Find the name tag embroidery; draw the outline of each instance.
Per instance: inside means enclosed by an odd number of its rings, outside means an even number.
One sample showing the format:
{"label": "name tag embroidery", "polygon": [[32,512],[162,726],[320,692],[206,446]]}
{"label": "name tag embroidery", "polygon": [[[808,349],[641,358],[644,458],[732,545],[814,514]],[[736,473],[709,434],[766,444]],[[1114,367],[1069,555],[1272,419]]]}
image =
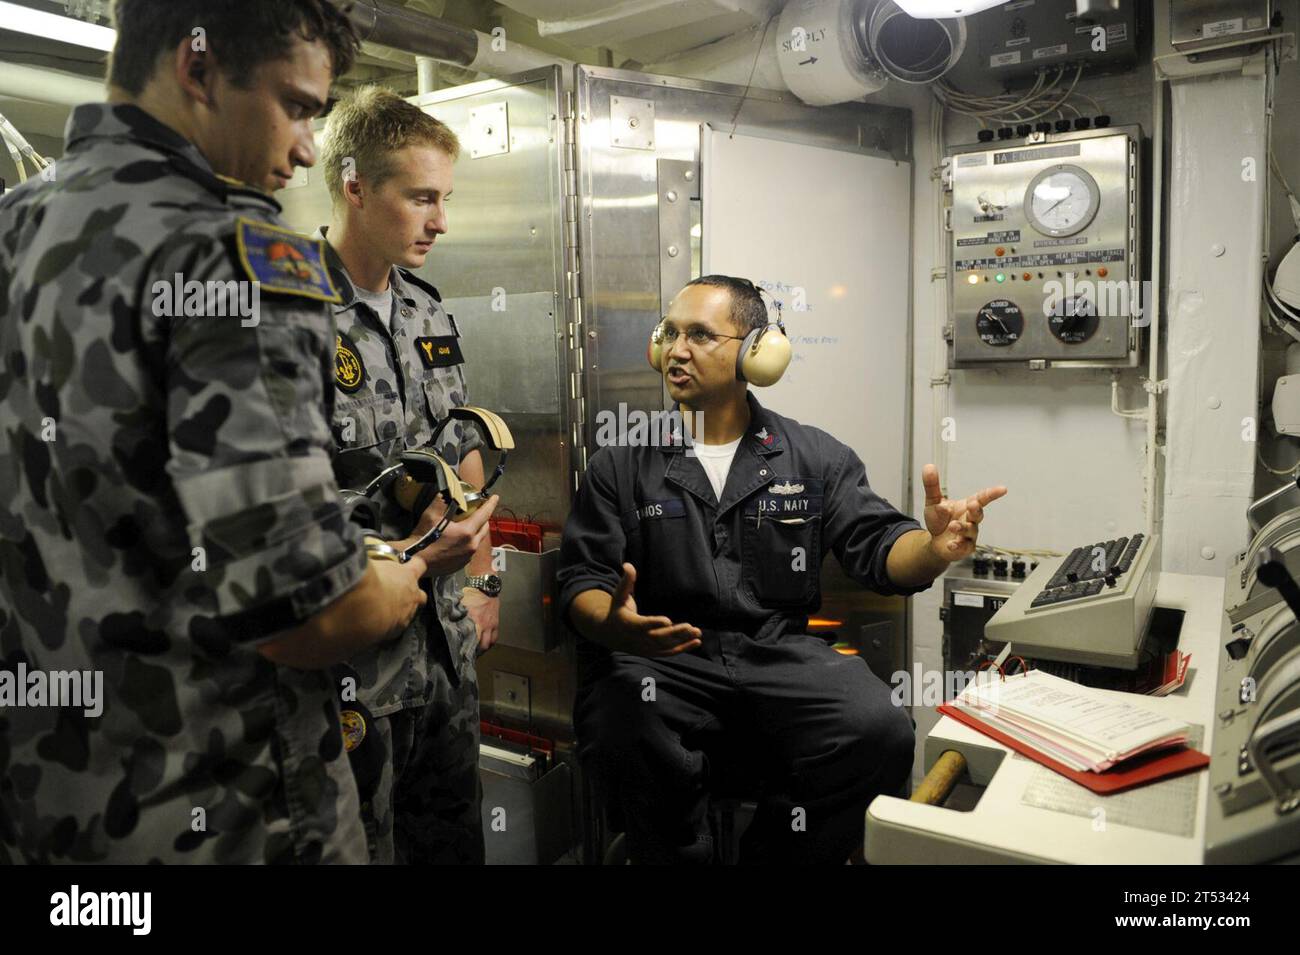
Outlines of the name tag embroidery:
{"label": "name tag embroidery", "polygon": [[636,516],[641,520],[684,517],[685,513],[684,503],[680,498],[661,501],[653,501],[644,503],[636,509]]}
{"label": "name tag embroidery", "polygon": [[745,510],[746,514],[780,518],[788,516],[793,517],[817,515],[822,512],[823,500],[822,481],[793,477],[779,479],[761,490],[746,502]]}
{"label": "name tag embroidery", "polygon": [[458,340],[455,336],[427,336],[414,339],[420,359],[425,368],[433,368],[446,367],[463,363],[463,358]]}

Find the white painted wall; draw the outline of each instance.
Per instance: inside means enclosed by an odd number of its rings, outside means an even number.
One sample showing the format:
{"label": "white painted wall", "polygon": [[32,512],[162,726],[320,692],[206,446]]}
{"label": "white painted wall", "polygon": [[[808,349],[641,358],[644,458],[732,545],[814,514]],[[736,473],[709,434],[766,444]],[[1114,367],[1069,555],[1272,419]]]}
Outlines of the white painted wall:
{"label": "white painted wall", "polygon": [[1170,84],[1170,173],[1168,177],[1168,262],[1166,298],[1168,401],[1162,564],[1167,571],[1222,576],[1232,555],[1250,543],[1244,517],[1254,491],[1254,420],[1256,413],[1260,335],[1259,303],[1264,231],[1264,175],[1260,172],[1267,163],[1264,77],[1235,75],[1178,80]]}

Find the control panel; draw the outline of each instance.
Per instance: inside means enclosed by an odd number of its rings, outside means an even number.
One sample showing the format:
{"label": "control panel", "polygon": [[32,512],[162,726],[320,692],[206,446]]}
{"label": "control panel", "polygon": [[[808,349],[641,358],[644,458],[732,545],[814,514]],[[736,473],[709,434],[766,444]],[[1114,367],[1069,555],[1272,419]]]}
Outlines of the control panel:
{"label": "control panel", "polygon": [[1135,671],[1141,663],[1153,608],[1159,570],[1158,538],[1139,533],[1075,547],[1066,557],[1045,558],[984,627],[987,639],[1012,643],[1014,652],[1028,657]]}
{"label": "control panel", "polygon": [[1014,0],[969,18],[973,45],[978,51],[980,69],[1006,83],[1031,82],[1043,68],[1084,66],[1089,73],[1118,72],[1132,68],[1138,60],[1138,26],[1137,5],[1131,0],[1121,0],[1114,10],[1094,10],[1081,17],[1073,3]]}
{"label": "control panel", "polygon": [[1145,299],[1140,258],[1141,205],[1139,191],[1140,128],[1115,127],[1056,134],[1035,132],[1019,140],[955,150],[950,157],[952,193],[949,258],[951,364],[956,367],[1013,362],[1041,368],[1058,365],[1135,366],[1139,361]]}

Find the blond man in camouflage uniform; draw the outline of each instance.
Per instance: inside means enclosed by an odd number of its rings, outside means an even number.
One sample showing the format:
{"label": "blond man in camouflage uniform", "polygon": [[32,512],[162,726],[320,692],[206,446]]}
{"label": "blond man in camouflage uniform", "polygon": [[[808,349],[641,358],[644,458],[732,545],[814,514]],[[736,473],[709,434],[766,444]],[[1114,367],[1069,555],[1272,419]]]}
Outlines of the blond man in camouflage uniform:
{"label": "blond man in camouflage uniform", "polygon": [[[483,485],[482,439],[475,428],[453,422],[433,444],[434,430],[453,408],[469,404],[458,331],[436,288],[411,271],[422,266],[437,237],[448,230],[444,202],[452,190],[452,167],[460,147],[452,130],[390,91],[370,86],[336,105],[326,124],[322,162],[333,200],[332,225],[323,230],[332,275],[343,300],[334,308],[337,330],[335,433],[338,449],[333,468],[341,486],[359,488],[400,459],[403,451],[432,447],[475,487]],[[371,712],[388,754],[372,799],[363,802],[377,863],[482,863],[484,854],[478,770],[479,709],[474,657],[496,639],[496,598],[463,586],[459,572],[467,563],[471,581],[495,590],[487,521],[495,507],[495,498],[463,523],[452,523],[441,541],[429,549],[430,599],[400,639],[352,659],[358,675],[358,698]],[[413,516],[384,499],[375,530],[385,537],[408,534]]]}

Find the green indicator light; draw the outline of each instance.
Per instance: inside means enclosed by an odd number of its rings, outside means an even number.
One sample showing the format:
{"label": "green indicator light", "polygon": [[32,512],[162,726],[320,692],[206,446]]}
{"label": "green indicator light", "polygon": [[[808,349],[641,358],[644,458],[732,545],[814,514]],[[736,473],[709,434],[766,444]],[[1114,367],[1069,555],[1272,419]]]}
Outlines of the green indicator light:
{"label": "green indicator light", "polygon": [[1005,275],[1002,273],[998,273],[995,277],[995,282],[1001,283],[1005,281]]}

